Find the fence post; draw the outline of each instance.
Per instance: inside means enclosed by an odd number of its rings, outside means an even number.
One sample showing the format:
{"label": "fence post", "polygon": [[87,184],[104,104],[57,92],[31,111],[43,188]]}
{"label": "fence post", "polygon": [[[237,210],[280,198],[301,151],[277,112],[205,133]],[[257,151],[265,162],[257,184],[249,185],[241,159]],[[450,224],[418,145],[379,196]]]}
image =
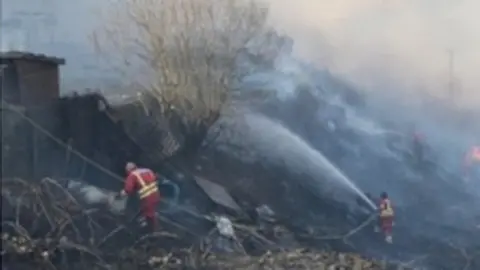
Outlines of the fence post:
{"label": "fence post", "polygon": [[35,178],[39,175],[38,172],[38,144],[37,133],[34,127],[32,126],[31,132],[32,134],[32,158],[32,177]]}

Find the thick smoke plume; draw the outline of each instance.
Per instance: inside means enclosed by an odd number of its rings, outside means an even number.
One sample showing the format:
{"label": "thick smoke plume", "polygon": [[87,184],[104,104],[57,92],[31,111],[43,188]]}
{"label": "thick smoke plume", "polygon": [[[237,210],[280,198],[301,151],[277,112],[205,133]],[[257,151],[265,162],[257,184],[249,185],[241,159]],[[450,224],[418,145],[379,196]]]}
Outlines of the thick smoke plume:
{"label": "thick smoke plume", "polygon": [[80,200],[90,206],[95,205],[103,205],[115,213],[119,213],[125,210],[127,200],[126,198],[120,199],[116,199],[114,192],[107,191],[85,183],[76,181],[69,181],[67,188],[73,193],[77,195]]}
{"label": "thick smoke plume", "polygon": [[301,0],[297,1],[282,0],[276,1],[271,0],[272,24],[295,39],[295,52],[305,59],[318,65],[325,66],[378,93],[397,91],[418,98],[423,91],[447,99],[449,74],[449,49],[454,51],[453,79],[454,87],[458,89],[462,103],[471,105],[480,104],[480,93],[476,72],[480,67],[480,53],[477,49],[480,45],[480,20],[476,11],[480,9],[480,2],[473,0],[458,1],[410,0],[375,0],[357,1],[353,0],[331,1],[322,0],[316,1]]}
{"label": "thick smoke plume", "polygon": [[[295,39],[294,51],[301,57],[320,66],[324,66],[381,95],[408,95],[412,101],[427,92],[446,99],[448,90],[449,70],[449,50],[454,50],[454,85],[460,93],[459,102],[471,105],[480,104],[480,92],[476,72],[480,67],[480,20],[477,15],[480,5],[476,0],[455,1],[415,0],[344,0],[334,1],[320,0],[316,1],[302,0],[267,0],[271,7],[271,25]],[[112,1],[70,1],[48,0],[34,2],[19,0],[4,0],[2,4],[2,47],[15,43],[23,43],[24,48],[39,52],[55,53],[67,58],[68,64],[64,73],[66,81],[87,82],[78,78],[89,75],[91,83],[100,68],[106,74],[93,53],[89,37],[93,30],[103,27],[99,11],[110,5]]]}
{"label": "thick smoke plume", "polygon": [[314,1],[302,0],[293,2],[287,0],[271,1],[271,15],[270,22],[280,31],[292,37],[295,43],[294,52],[296,56],[319,67],[327,68],[337,76],[349,81],[362,92],[367,101],[367,112],[378,121],[385,122],[407,135],[415,130],[425,135],[428,144],[438,162],[449,170],[459,170],[465,153],[472,145],[480,143],[480,122],[474,120],[480,113],[480,86],[475,75],[480,67],[480,53],[477,49],[480,45],[480,21],[475,11],[480,9],[480,2],[473,0],[458,1],[406,0],[378,0],[356,1],[352,0],[332,1]]}

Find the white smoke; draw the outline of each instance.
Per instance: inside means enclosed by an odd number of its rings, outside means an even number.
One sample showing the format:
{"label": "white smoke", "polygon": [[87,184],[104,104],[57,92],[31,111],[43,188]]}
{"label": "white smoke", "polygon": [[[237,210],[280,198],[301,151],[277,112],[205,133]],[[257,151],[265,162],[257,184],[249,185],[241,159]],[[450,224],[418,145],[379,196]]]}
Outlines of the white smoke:
{"label": "white smoke", "polygon": [[107,207],[111,211],[115,213],[120,213],[124,211],[126,207],[127,199],[125,198],[115,198],[115,193],[110,191],[103,190],[94,186],[82,182],[76,181],[69,181],[67,188],[71,191],[85,203],[89,205],[103,205]]}
{"label": "white smoke", "polygon": [[[258,162],[262,160],[268,163],[279,164],[284,166],[291,171],[308,175],[309,179],[298,179],[298,184],[306,187],[315,193],[320,196],[325,196],[348,204],[355,202],[355,198],[362,197],[373,209],[375,206],[354,183],[338,168],[329,161],[322,153],[312,147],[300,137],[281,124],[263,115],[255,113],[246,110],[241,113],[237,113],[232,119],[224,119],[223,126],[226,127],[217,139],[217,143],[231,146],[235,145],[235,152],[230,154],[236,155],[247,162]],[[231,152],[228,146],[222,150]]]}
{"label": "white smoke", "polygon": [[460,92],[462,104],[479,105],[480,99],[479,84],[477,72],[480,67],[480,54],[477,48],[480,46],[480,26],[478,14],[480,7],[480,1],[474,0],[457,1],[453,0],[438,1],[432,0],[342,0],[333,1],[323,0],[312,1],[308,0],[267,0],[271,5],[271,22],[276,28],[292,37],[295,41],[294,52],[301,57],[345,76],[378,94],[384,95],[388,92],[416,100],[421,97],[420,89],[438,97],[447,97],[449,75],[449,50],[454,50],[454,85]]}

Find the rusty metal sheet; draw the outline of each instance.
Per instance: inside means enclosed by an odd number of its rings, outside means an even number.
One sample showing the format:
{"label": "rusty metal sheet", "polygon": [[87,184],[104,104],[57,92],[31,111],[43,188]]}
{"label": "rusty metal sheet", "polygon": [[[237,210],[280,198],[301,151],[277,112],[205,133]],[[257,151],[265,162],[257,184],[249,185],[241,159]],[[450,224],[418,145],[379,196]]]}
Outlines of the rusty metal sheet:
{"label": "rusty metal sheet", "polygon": [[195,176],[195,181],[215,203],[236,211],[241,211],[241,209],[225,188],[218,184],[212,182],[208,180]]}

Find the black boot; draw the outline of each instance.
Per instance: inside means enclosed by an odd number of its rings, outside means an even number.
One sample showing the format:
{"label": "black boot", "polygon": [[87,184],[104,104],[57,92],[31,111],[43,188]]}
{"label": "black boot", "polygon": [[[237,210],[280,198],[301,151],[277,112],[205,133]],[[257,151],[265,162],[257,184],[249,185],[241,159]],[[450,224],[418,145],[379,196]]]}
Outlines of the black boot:
{"label": "black boot", "polygon": [[146,224],[147,222],[146,229],[148,232],[149,233],[154,233],[156,230],[156,226],[154,218],[146,218]]}

